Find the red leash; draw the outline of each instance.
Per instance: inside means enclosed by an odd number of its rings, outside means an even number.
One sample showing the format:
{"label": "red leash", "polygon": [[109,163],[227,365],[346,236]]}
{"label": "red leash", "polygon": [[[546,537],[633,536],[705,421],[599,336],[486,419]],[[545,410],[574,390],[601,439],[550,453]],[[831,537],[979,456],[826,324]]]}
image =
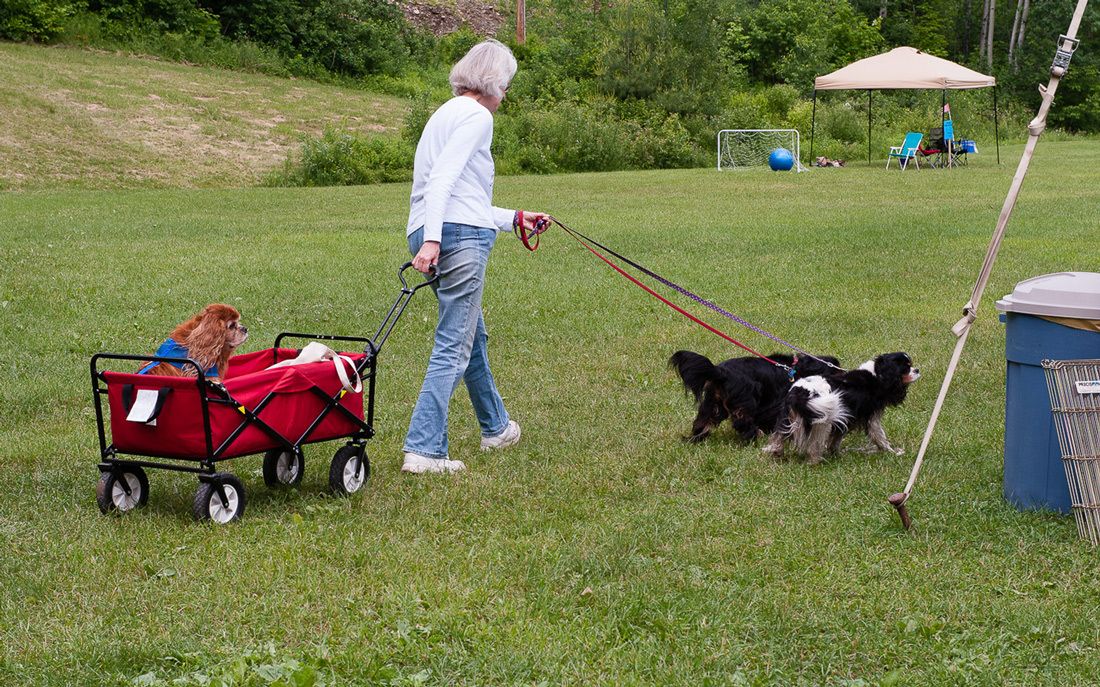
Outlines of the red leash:
{"label": "red leash", "polygon": [[678,306],[662,296],[617,265],[592,247],[585,241],[567,230],[570,235],[596,256],[633,283],[668,306],[696,323],[740,348],[758,357],[779,367],[788,367],[775,361],[745,345]]}

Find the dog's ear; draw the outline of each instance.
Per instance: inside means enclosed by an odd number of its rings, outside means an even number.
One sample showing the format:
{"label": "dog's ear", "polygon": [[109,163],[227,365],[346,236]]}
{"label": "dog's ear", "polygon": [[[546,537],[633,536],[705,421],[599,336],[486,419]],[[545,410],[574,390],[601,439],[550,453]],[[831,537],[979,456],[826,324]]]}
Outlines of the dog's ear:
{"label": "dog's ear", "polygon": [[888,387],[900,386],[905,370],[903,369],[904,365],[899,359],[899,354],[884,354],[875,359],[875,374],[882,384]]}
{"label": "dog's ear", "polygon": [[229,332],[227,323],[236,317],[224,318],[229,311],[236,313],[236,309],[218,304],[213,304],[206,307],[200,315],[198,323],[190,332],[183,343],[188,351],[188,355],[199,363],[205,370],[216,364],[220,364]]}
{"label": "dog's ear", "polygon": [[178,325],[171,333],[170,337],[182,345],[186,345],[186,340],[194,329],[198,326],[202,319],[205,311],[204,310]]}

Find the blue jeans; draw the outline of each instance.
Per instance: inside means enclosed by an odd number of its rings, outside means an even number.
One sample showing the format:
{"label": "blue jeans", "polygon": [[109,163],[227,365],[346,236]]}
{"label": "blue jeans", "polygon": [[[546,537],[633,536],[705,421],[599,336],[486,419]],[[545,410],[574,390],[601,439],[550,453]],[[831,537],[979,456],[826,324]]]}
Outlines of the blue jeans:
{"label": "blue jeans", "polygon": [[[487,259],[498,235],[495,229],[444,222],[438,264],[440,278],[433,288],[438,300],[438,319],[433,347],[426,374],[411,419],[403,450],[432,458],[448,457],[447,419],[449,403],[460,381],[465,381],[483,436],[496,436],[505,430],[509,419],[491,373],[487,353],[487,335],[481,308]],[[408,236],[409,250],[414,256],[423,244],[423,227]]]}

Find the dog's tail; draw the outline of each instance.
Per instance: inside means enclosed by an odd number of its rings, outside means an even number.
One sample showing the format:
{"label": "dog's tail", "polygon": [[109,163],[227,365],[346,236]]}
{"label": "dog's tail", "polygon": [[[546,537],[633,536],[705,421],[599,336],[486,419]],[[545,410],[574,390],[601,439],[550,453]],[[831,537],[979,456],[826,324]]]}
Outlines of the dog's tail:
{"label": "dog's tail", "polygon": [[786,402],[789,409],[808,424],[830,427],[842,431],[846,430],[850,417],[849,413],[839,392],[831,387],[824,378],[815,376],[795,383],[789,391]]}
{"label": "dog's tail", "polygon": [[706,357],[691,351],[681,350],[674,353],[670,358],[668,363],[670,368],[676,370],[682,381],[686,390],[692,393],[697,403],[701,400],[706,382],[718,379],[719,373],[718,368]]}

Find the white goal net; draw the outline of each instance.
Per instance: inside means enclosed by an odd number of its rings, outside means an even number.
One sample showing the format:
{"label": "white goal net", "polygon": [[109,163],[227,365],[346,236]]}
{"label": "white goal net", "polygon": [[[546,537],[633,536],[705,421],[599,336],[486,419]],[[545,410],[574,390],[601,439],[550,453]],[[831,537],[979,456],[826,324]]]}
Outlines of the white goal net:
{"label": "white goal net", "polygon": [[717,166],[719,170],[760,168],[769,169],[769,157],[775,149],[784,148],[792,154],[794,163],[793,170],[799,172],[807,170],[800,162],[800,141],[798,131],[793,129],[738,129],[718,131],[717,139]]}

